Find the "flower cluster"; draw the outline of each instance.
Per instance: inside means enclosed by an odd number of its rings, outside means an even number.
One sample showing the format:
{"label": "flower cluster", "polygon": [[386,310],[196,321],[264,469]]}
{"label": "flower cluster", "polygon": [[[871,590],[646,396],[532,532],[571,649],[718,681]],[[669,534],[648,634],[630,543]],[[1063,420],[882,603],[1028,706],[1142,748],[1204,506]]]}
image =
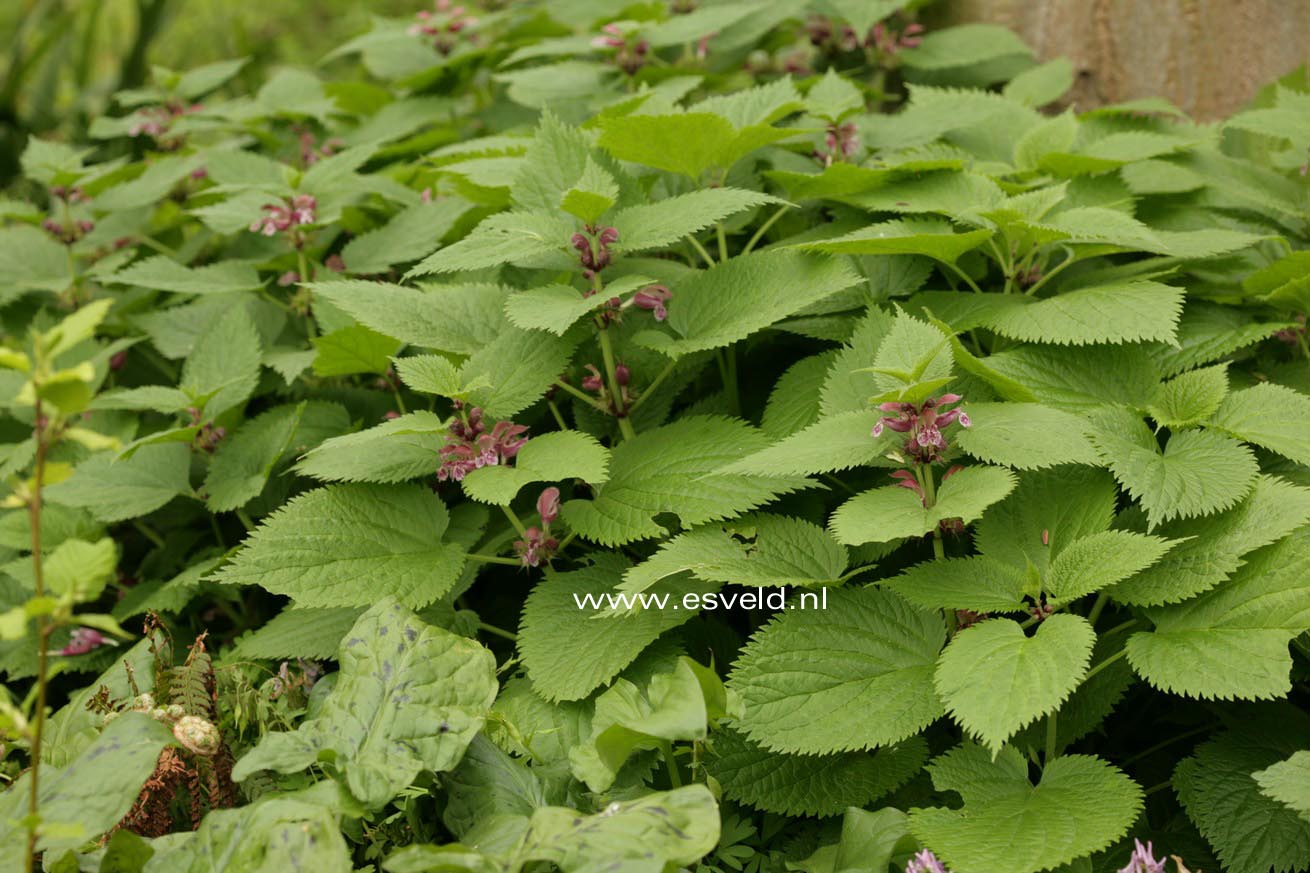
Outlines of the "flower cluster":
{"label": "flower cluster", "polygon": [[416,14],[415,21],[407,31],[412,35],[429,37],[432,41],[433,47],[444,56],[450,54],[458,45],[462,33],[471,43],[475,38],[467,32],[477,24],[478,19],[468,15],[465,6],[456,5],[450,0],[435,0],[433,11],[421,11]]}
{"label": "flower cluster", "polygon": [[589,279],[610,264],[612,259],[608,247],[619,240],[619,233],[616,228],[607,226],[598,230],[588,225],[585,233],[579,232],[572,235],[570,245],[579,252],[579,257],[584,276]]}
{"label": "flower cluster", "polygon": [[650,48],[649,44],[645,39],[631,38],[617,25],[612,23],[602,27],[603,35],[595,37],[592,41],[593,47],[614,49],[613,61],[618,68],[628,75],[633,75],[645,64]]}
{"label": "flower cluster", "polygon": [[1166,873],[1165,861],[1155,859],[1153,852],[1153,845],[1149,841],[1144,846],[1139,839],[1134,839],[1135,847],[1127,865],[1119,870],[1118,873]]}
{"label": "flower cluster", "polygon": [[345,143],[342,139],[335,137],[328,138],[320,144],[312,131],[302,130],[299,136],[299,149],[301,166],[306,169],[321,160],[335,155]]}
{"label": "flower cluster", "polygon": [[598,402],[613,414],[618,415],[618,408],[629,409],[634,399],[629,390],[631,379],[631,369],[620,361],[615,367],[615,380],[620,393],[621,407],[616,404],[601,374],[595,365],[589,363],[585,367],[589,374],[583,377],[580,384],[583,389],[596,394]]}
{"label": "flower cluster", "polygon": [[640,309],[651,311],[656,321],[661,322],[667,318],[667,310],[666,305],[673,295],[665,285],[652,285],[646,287],[634,294],[630,301],[632,305]]}
{"label": "flower cluster", "polygon": [[550,525],[559,517],[560,495],[558,488],[552,486],[544,489],[538,498],[536,505],[541,521],[541,528],[533,526],[525,529],[523,538],[515,541],[513,545],[516,553],[524,567],[537,567],[551,559],[559,548],[559,543],[551,534]]}
{"label": "flower cluster", "polygon": [[863,48],[873,50],[887,58],[893,57],[902,50],[919,46],[922,41],[923,26],[917,23],[909,23],[897,31],[883,22],[876,23],[863,38],[849,25],[835,26],[830,19],[820,16],[814,16],[806,23],[806,29],[812,44],[831,54],[853,52]]}
{"label": "flower cluster", "polygon": [[464,418],[455,418],[449,426],[445,445],[440,449],[441,465],[437,472],[438,481],[462,481],[467,474],[482,467],[503,464],[513,459],[527,441],[527,427],[506,421],[499,421],[488,431],[481,408],[475,407],[470,409]]}
{"label": "flower cluster", "polygon": [[83,237],[94,229],[95,223],[89,219],[61,221],[51,218],[46,218],[42,223],[42,228],[58,240],[66,244],[72,244]]}
{"label": "flower cluster", "polygon": [[221,426],[216,426],[211,422],[201,422],[201,411],[195,407],[188,407],[186,411],[190,417],[192,425],[199,428],[193,441],[193,448],[201,450],[211,454],[215,451],[218,445],[226,436],[226,429]]}
{"label": "flower cluster", "polygon": [[905,873],[951,873],[929,849],[923,849],[909,861],[905,869]]}
{"label": "flower cluster", "polygon": [[128,135],[132,137],[148,136],[156,140],[162,147],[172,149],[182,145],[180,136],[167,141],[163,139],[178,118],[201,111],[204,105],[198,103],[189,105],[174,101],[162,105],[144,108],[134,113],[132,123],[128,130]]}
{"label": "flower cluster", "polygon": [[971,421],[961,409],[943,411],[944,407],[954,405],[962,399],[960,395],[944,394],[939,397],[926,399],[920,406],[910,403],[892,402],[880,404],[880,409],[895,414],[882,417],[873,427],[871,434],[876,438],[882,434],[885,428],[908,435],[903,447],[906,453],[917,464],[928,464],[940,460],[949,446],[942,432],[943,428],[956,423],[965,428],[971,427]]}
{"label": "flower cluster", "polygon": [[77,627],[72,633],[69,641],[58,653],[59,655],[68,656],[85,654],[109,642],[106,637],[98,631],[88,627]]}
{"label": "flower cluster", "polygon": [[249,230],[270,237],[280,232],[291,232],[294,244],[298,247],[303,244],[304,240],[299,227],[314,224],[317,218],[316,212],[318,204],[314,195],[300,194],[286,199],[281,203],[270,203],[263,206],[264,215],[257,219],[250,225]]}
{"label": "flower cluster", "polygon": [[857,129],[853,123],[846,123],[841,125],[833,124],[829,126],[825,135],[825,150],[814,150],[813,157],[823,166],[829,166],[836,161],[850,160],[859,152],[861,144]]}

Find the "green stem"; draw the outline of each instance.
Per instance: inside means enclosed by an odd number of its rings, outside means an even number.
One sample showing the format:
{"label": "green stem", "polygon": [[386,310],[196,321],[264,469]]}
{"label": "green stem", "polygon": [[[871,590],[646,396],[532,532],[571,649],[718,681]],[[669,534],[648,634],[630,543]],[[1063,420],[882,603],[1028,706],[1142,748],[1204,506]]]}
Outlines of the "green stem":
{"label": "green stem", "polygon": [[637,410],[647,398],[651,396],[657,388],[672,371],[675,367],[677,362],[674,360],[669,362],[657,376],[636,399],[628,409],[629,417]]}
{"label": "green stem", "polygon": [[608,414],[609,410],[594,398],[586,394],[580,390],[566,382],[557,379],[555,386],[564,390],[585,403],[600,411]]}
{"label": "green stem", "polygon": [[1127,767],[1173,744],[1208,732],[1214,729],[1214,725],[1205,725],[1187,731],[1157,743],[1146,749],[1129,757],[1121,762],[1120,767]]}
{"label": "green stem", "polygon": [[683,784],[681,776],[675,758],[671,742],[666,739],[660,743],[661,752],[668,774],[670,782],[672,788],[680,788]]}
{"label": "green stem", "polygon": [[555,403],[553,399],[547,401],[550,410],[552,415],[560,429],[561,430],[567,430],[569,429],[556,403]]}
{"label": "green stem", "polygon": [[701,243],[689,234],[686,238],[705,261],[708,267],[714,267],[715,263],[714,259]]}
{"label": "green stem", "polygon": [[165,542],[162,536],[147,524],[138,519],[132,522],[134,528],[149,540],[156,546],[161,549],[165,547]]}
{"label": "green stem", "polygon": [[1036,282],[1024,292],[1026,296],[1032,296],[1051,279],[1068,266],[1075,262],[1072,252],[1066,248],[1066,259],[1046,273]]}
{"label": "green stem", "polygon": [[527,536],[525,527],[523,523],[519,518],[510,505],[502,503],[501,508],[513,527],[518,531],[519,535],[525,538]]}
{"label": "green stem", "polygon": [[716,232],[718,243],[719,258],[720,264],[728,259],[726,234],[721,223],[716,225]]}
{"label": "green stem", "polygon": [[234,512],[247,532],[255,530],[256,525],[243,508],[239,508]]}
{"label": "green stem", "polygon": [[1047,718],[1045,743],[1044,764],[1048,766],[1057,756],[1058,740],[1058,710],[1050,713]]}
{"label": "green stem", "polygon": [[782,216],[792,206],[789,204],[784,204],[777,209],[756,231],[749,240],[741,254],[744,255],[750,253],[763,236]]}
{"label": "green stem", "polygon": [[521,562],[515,559],[505,558],[498,556],[474,552],[466,554],[468,558],[479,562],[512,566],[522,566]]}
{"label": "green stem", "polygon": [[1127,653],[1126,649],[1121,649],[1120,651],[1104,659],[1089,670],[1083,677],[1082,683],[1085,683],[1098,673],[1119,660],[1125,657]]}
{"label": "green stem", "polygon": [[[49,638],[52,629],[50,615],[44,611],[37,617],[38,657],[36,681],[37,693],[30,747],[30,774],[28,808],[28,834],[25,867],[30,872],[36,862],[36,850],[39,822],[39,789],[43,734],[45,725],[48,676]],[[41,534],[42,490],[45,471],[49,429],[44,419],[43,405],[38,392],[35,407],[34,437],[36,448],[32,493],[29,502],[29,520],[31,532],[31,552],[33,567],[34,597],[39,600],[45,596]]]}
{"label": "green stem", "polygon": [[517,634],[484,622],[479,622],[478,629],[491,634],[513,642],[517,641]]}
{"label": "green stem", "polygon": [[1094,628],[1103,610],[1109,599],[1109,594],[1106,590],[1099,593],[1097,598],[1087,616],[1088,623]]}
{"label": "green stem", "polygon": [[954,264],[946,261],[941,261],[938,263],[949,268],[951,272],[961,279],[976,293],[983,293],[980,288],[969,276]]}
{"label": "green stem", "polygon": [[737,375],[736,349],[733,345],[721,350],[725,362],[724,369],[725,382],[724,388],[729,400],[729,411],[733,416],[740,417],[741,413],[741,405],[739,385]]}
{"label": "green stem", "polygon": [[616,374],[616,360],[607,327],[601,327],[598,332],[603,361],[610,390],[613,407],[613,414],[617,418],[620,430],[625,440],[634,438],[636,433],[624,407],[621,391]]}

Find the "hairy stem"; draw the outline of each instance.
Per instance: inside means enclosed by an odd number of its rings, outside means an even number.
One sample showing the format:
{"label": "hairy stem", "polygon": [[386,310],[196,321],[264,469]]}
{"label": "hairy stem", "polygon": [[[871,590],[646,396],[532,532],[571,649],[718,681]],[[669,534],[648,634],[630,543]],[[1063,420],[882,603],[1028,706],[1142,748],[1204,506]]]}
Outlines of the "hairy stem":
{"label": "hairy stem", "polygon": [[627,412],[623,404],[623,400],[616,374],[616,362],[607,327],[601,327],[598,333],[600,343],[607,382],[609,386],[613,405],[613,413],[618,420],[619,428],[625,440],[632,439],[636,434]]}
{"label": "hairy stem", "polygon": [[[37,619],[38,660],[36,680],[37,692],[30,748],[31,758],[28,809],[29,822],[25,870],[30,872],[36,862],[36,846],[38,835],[40,770],[47,698],[50,616],[43,610]],[[38,395],[35,405],[34,436],[36,447],[33,488],[29,500],[29,517],[31,532],[31,551],[33,566],[34,596],[38,600],[45,596],[41,535],[42,491],[48,445],[48,434],[41,400]]]}

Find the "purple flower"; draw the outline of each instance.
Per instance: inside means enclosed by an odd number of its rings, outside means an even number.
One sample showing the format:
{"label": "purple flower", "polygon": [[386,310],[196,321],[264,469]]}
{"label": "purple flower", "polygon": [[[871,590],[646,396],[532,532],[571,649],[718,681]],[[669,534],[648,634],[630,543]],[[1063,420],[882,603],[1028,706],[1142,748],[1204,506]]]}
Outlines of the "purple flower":
{"label": "purple flower", "polygon": [[461,481],[468,473],[485,466],[501,465],[514,458],[527,440],[527,427],[506,421],[499,421],[488,431],[482,417],[482,410],[476,407],[471,409],[465,419],[455,419],[449,426],[445,445],[440,450],[441,464],[437,472],[438,481]]}
{"label": "purple flower", "polygon": [[886,428],[908,435],[903,448],[917,464],[931,463],[940,459],[949,445],[942,433],[942,429],[953,424],[966,428],[971,427],[971,421],[961,409],[942,411],[944,407],[958,403],[963,398],[955,394],[944,394],[939,397],[926,400],[920,405],[898,402],[881,403],[880,410],[894,414],[881,418],[873,427],[871,435],[877,439]]}
{"label": "purple flower", "polygon": [[910,860],[905,869],[905,873],[951,873],[937,858],[934,853],[927,849],[923,849]]}
{"label": "purple flower", "polygon": [[1166,873],[1165,861],[1155,859],[1153,852],[1153,844],[1149,841],[1144,846],[1139,839],[1134,839],[1135,847],[1127,865],[1119,870],[1118,873]]}
{"label": "purple flower", "polygon": [[69,642],[57,654],[68,656],[85,654],[105,644],[107,640],[101,633],[93,629],[85,627],[79,627],[72,632]]}
{"label": "purple flower", "polygon": [[[414,23],[408,30],[409,34],[425,36],[432,39],[434,48],[445,56],[450,53],[458,46],[458,35],[474,27],[479,20],[468,15],[465,6],[453,4],[453,0],[434,0],[434,11],[421,11],[416,14]],[[470,42],[474,41],[473,35],[466,35]]]}
{"label": "purple flower", "polygon": [[316,220],[317,200],[312,195],[300,194],[290,198],[285,198],[283,202],[266,204],[262,208],[265,214],[250,225],[249,230],[271,237],[280,232],[292,231],[301,226],[313,224]]}
{"label": "purple flower", "polygon": [[553,556],[559,545],[557,540],[550,536],[548,530],[542,530],[535,527],[530,527],[525,530],[525,537],[515,541],[513,545],[521,563],[526,567],[536,567],[550,560]]}
{"label": "purple flower", "polygon": [[648,310],[652,312],[656,321],[661,322],[667,318],[667,312],[666,303],[671,299],[672,295],[669,289],[662,285],[650,285],[634,294],[631,300],[632,305],[640,309]]}

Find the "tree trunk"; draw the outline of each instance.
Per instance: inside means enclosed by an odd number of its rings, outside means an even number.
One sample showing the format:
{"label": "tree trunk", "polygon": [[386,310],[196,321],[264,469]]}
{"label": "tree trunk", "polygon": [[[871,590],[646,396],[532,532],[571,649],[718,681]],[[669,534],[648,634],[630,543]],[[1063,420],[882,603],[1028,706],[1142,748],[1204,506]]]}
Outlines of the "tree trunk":
{"label": "tree trunk", "polygon": [[1245,105],[1262,85],[1310,61],[1310,0],[948,0],[924,11],[929,25],[983,21],[1006,25],[1017,31],[1045,60],[1064,55],[1073,61],[1077,75],[1071,97],[1079,110],[1150,96],[1163,96],[1198,119],[1211,120],[1228,116]]}

